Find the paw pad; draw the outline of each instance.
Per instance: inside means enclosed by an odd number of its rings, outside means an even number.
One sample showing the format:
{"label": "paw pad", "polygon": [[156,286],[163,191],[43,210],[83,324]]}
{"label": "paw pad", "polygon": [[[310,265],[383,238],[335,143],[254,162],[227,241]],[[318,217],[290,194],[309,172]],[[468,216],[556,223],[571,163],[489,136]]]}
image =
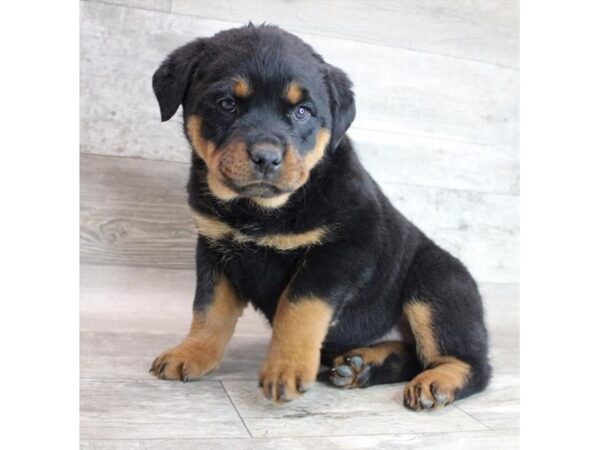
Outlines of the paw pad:
{"label": "paw pad", "polygon": [[336,386],[346,388],[364,387],[369,382],[371,365],[364,363],[364,358],[360,355],[346,355],[343,357],[338,357],[334,362],[330,377],[331,382]]}

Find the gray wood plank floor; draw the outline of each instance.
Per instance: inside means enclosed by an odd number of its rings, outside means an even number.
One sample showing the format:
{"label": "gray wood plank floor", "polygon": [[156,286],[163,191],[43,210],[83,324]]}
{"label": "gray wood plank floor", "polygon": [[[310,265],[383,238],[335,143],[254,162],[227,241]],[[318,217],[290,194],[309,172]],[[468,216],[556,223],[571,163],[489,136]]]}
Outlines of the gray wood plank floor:
{"label": "gray wood plank floor", "polygon": [[283,406],[275,406],[263,399],[257,387],[257,372],[267,347],[270,331],[264,319],[252,309],[246,309],[219,369],[200,381],[185,384],[156,380],[147,373],[149,365],[159,352],[175,344],[185,335],[191,315],[191,301],[194,285],[194,271],[187,270],[99,265],[81,265],[81,431],[82,447],[91,449],[134,448],[155,449],[178,448],[334,448],[505,449],[518,447],[519,413],[518,286],[513,284],[482,284],[491,338],[494,379],[487,391],[456,403],[441,411],[420,414],[407,411],[400,402],[401,385],[376,386],[368,389],[347,391],[320,383],[301,399]]}

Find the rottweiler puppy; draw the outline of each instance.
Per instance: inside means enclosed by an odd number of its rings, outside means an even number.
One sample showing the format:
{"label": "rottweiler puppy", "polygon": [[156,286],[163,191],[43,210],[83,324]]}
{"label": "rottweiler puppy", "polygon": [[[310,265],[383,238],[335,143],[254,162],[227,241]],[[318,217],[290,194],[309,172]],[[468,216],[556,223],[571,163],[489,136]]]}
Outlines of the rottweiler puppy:
{"label": "rottweiler puppy", "polygon": [[[249,25],[192,41],[171,53],[152,76],[163,122],[171,118],[182,104],[184,131],[191,146],[191,170],[188,186],[189,202],[197,229],[197,280],[191,328],[186,338],[177,346],[160,354],[149,371],[160,379],[194,381],[217,367],[245,306],[250,302],[272,323],[272,340],[258,377],[264,396],[278,403],[297,398],[314,384],[321,362],[331,367],[330,378],[335,387],[358,388],[384,383],[404,382],[404,405],[412,410],[429,410],[482,390],[489,381],[488,344],[481,299],[476,283],[462,263],[441,248],[396,210],[361,164],[346,133],[356,114],[351,82],[343,71],[326,63],[321,56],[299,38],[274,26]],[[403,341],[385,338],[395,330]]]}

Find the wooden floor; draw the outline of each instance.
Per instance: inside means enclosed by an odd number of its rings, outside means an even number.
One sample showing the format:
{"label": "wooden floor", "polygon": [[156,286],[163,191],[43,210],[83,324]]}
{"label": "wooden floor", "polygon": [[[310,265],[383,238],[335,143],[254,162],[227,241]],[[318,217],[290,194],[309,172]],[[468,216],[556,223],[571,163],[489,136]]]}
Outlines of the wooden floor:
{"label": "wooden floor", "polygon": [[176,344],[185,335],[191,316],[191,301],[195,282],[193,270],[95,265],[82,265],[81,270],[81,448],[102,449],[283,448],[320,448],[501,449],[518,448],[519,418],[518,287],[513,284],[483,284],[482,288],[485,298],[492,345],[492,362],[495,373],[491,386],[482,393],[435,412],[417,413],[406,410],[401,403],[402,384],[377,386],[362,390],[342,390],[321,382],[297,401],[281,406],[273,405],[263,398],[257,386],[257,371],[267,348],[270,332],[263,318],[250,308],[245,311],[219,369],[201,381],[185,383],[156,380],[147,372],[152,360],[161,351]]}

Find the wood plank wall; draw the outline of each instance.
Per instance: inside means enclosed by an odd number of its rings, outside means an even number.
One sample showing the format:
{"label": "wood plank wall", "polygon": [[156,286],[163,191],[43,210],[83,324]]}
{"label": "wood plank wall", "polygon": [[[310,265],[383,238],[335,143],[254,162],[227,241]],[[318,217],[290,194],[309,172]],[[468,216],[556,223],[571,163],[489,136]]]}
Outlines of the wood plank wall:
{"label": "wood plank wall", "polygon": [[363,162],[400,210],[440,244],[464,260],[480,282],[518,282],[519,202],[519,125],[518,2],[509,0],[349,0],[296,1],[274,0],[113,0],[81,2],[81,257],[83,263],[131,265],[183,268],[193,267],[194,231],[187,213],[184,190],[190,153],[182,134],[179,116],[162,125],[151,87],[151,75],[168,52],[192,39],[252,21],[278,24],[306,40],[331,63],[345,70],[355,83],[358,114],[350,132]]}

